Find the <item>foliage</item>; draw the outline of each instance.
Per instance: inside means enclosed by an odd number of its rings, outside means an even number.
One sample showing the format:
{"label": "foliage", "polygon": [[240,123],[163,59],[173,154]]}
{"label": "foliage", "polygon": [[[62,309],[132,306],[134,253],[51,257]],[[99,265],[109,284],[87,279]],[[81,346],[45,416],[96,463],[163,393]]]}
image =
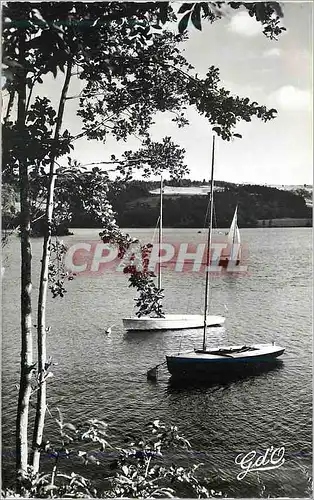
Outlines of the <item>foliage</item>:
{"label": "foliage", "polygon": [[[20,148],[22,142],[23,150],[23,157],[24,161],[30,169],[32,193],[33,200],[39,197],[42,187],[39,181],[41,176],[45,176],[47,185],[47,177],[44,167],[49,165],[51,150],[53,142],[53,132],[56,121],[56,113],[51,104],[50,100],[45,97],[41,98],[37,96],[34,102],[27,111],[25,119],[25,126],[23,138],[20,137],[20,132],[17,122],[7,120],[2,129],[4,146],[2,159],[4,167],[3,176],[4,180],[9,181],[16,178],[20,155]],[[70,152],[71,148],[69,131],[65,130],[59,142],[53,146],[56,148],[56,158]]]}
{"label": "foliage", "polygon": [[18,199],[15,187],[12,185],[7,183],[3,183],[1,190],[1,214],[2,218],[1,229],[1,235],[2,247],[6,245],[9,237],[18,225],[17,219],[18,217],[17,207],[17,203]]}
{"label": "foliage", "polygon": [[[247,10],[250,17],[253,17],[262,24],[264,35],[271,39],[277,39],[278,37],[286,28],[281,25],[280,20],[283,16],[281,5],[276,2],[253,2],[249,3],[237,2],[232,1],[227,4],[231,9],[238,9],[243,7]],[[194,2],[185,3],[179,8],[178,13],[182,15],[178,27],[180,33],[183,33],[187,28],[190,21],[196,29],[201,30],[202,28],[202,19],[208,19],[211,23],[224,16],[226,3],[221,1],[217,2],[202,2],[192,3]]]}
{"label": "foliage", "polygon": [[[70,96],[66,98],[80,98],[80,107],[78,113],[83,119],[83,131],[79,136],[105,141],[107,134],[113,134],[116,138],[125,140],[128,135],[136,133],[145,136],[156,111],[169,111],[175,114],[174,120],[181,126],[188,123],[185,113],[186,105],[194,105],[200,113],[207,117],[218,135],[229,141],[234,134],[234,128],[239,120],[250,121],[254,115],[265,121],[274,117],[276,112],[246,98],[234,97],[228,90],[219,87],[219,70],[211,65],[204,79],[198,77],[192,67],[180,53],[179,45],[187,36],[158,29],[159,23],[177,19],[170,3],[132,4],[111,2],[90,4],[65,2],[60,5],[24,2],[23,7],[13,7],[11,3],[4,7],[4,61],[13,73],[9,86],[10,91],[15,91],[16,53],[18,49],[18,29],[24,29],[26,37],[26,58],[25,65],[27,84],[31,91],[36,83],[42,84],[42,76],[50,72],[55,76],[70,60],[78,69],[83,88],[79,96]],[[269,32],[273,33],[272,26],[282,14],[276,3],[248,4],[239,2],[230,4],[231,8],[246,8],[251,16],[259,20]],[[205,17],[214,22],[222,17],[222,2],[195,4],[183,4],[182,9],[189,10],[183,16],[191,15],[192,21],[200,26],[199,15],[202,7]]]}
{"label": "foliage", "polygon": [[141,264],[142,268],[139,272],[136,267],[131,265],[125,267],[124,272],[127,273],[131,273],[129,281],[131,286],[135,287],[139,293],[139,297],[135,299],[137,310],[136,314],[138,317],[151,315],[159,317],[164,317],[162,306],[162,299],[164,298],[163,289],[158,289],[152,279],[155,275],[154,272],[148,269],[149,258],[152,247],[152,245],[148,244],[141,247]]}
{"label": "foliage", "polygon": [[[178,494],[178,487],[183,483],[190,496],[200,498],[208,498],[210,494],[206,487],[202,485],[196,475],[196,471],[201,464],[195,465],[187,469],[173,465],[167,466],[162,463],[163,450],[173,447],[190,448],[190,443],[179,434],[176,426],[168,426],[156,420],[148,424],[151,434],[147,436],[138,436],[130,438],[128,442],[129,448],[119,449],[119,455],[113,466],[117,468],[115,475],[111,480],[112,490],[109,495],[115,497],[158,498],[173,497]],[[216,494],[212,489],[211,495]]]}
{"label": "foliage", "polygon": [[[177,34],[159,29],[167,22],[174,22],[178,19],[171,2],[103,2],[95,3],[73,2],[9,2],[3,6],[3,59],[8,99],[3,127],[4,145],[3,163],[6,182],[19,182],[21,211],[20,216],[21,251],[21,373],[17,417],[17,468],[23,477],[26,472],[28,460],[28,415],[31,375],[33,364],[32,311],[32,278],[31,219],[43,220],[44,237],[38,301],[38,325],[37,330],[38,364],[40,373],[46,355],[45,318],[51,237],[54,225],[63,223],[70,209],[61,192],[53,220],[56,171],[57,167],[64,169],[64,156],[70,154],[75,140],[83,136],[105,142],[109,133],[118,140],[126,140],[130,134],[136,134],[150,152],[150,162],[139,153],[126,152],[125,159],[129,164],[120,168],[120,178],[125,180],[130,177],[129,163],[144,169],[144,176],[160,170],[161,165],[155,158],[155,154],[167,156],[166,167],[174,177],[185,172],[181,150],[166,138],[156,149],[149,139],[149,129],[157,110],[174,113],[174,121],[181,127],[188,123],[185,113],[187,105],[192,105],[209,120],[214,132],[226,140],[237,137],[236,126],[239,120],[251,121],[254,116],[265,122],[273,118],[276,112],[246,98],[231,95],[229,91],[220,87],[219,69],[210,66],[205,78],[199,78],[192,67],[180,53],[179,45],[186,37],[182,19]],[[81,176],[80,181],[85,181],[84,191],[88,197],[88,203],[82,207],[107,225],[110,234],[119,232],[104,188],[98,196],[100,174],[94,171]],[[232,3],[231,8],[247,8],[250,14],[262,23],[267,37],[281,32],[277,21],[281,14],[276,3],[263,4],[261,8],[255,3]],[[39,460],[36,446],[40,443],[45,415],[45,381],[39,386],[33,441],[33,463],[36,470]],[[56,75],[65,73],[56,110],[48,98],[36,96],[36,90],[43,84],[45,75]],[[201,29],[201,7],[205,18],[212,22],[221,17],[221,2],[182,7],[185,12],[189,10],[192,24]],[[82,133],[77,136],[62,127],[66,100],[79,98],[78,115],[83,123]],[[141,307],[147,310],[149,297],[156,291],[150,283],[153,277],[146,273],[139,281],[133,273],[132,278],[136,285],[144,285]],[[51,289],[55,295],[64,295],[63,281],[57,278],[50,267]],[[77,76],[83,86],[79,96],[69,96],[70,81]],[[161,313],[157,299],[153,308]],[[118,235],[118,239],[125,240],[126,235]]]}
{"label": "foliage", "polygon": [[56,238],[55,242],[51,242],[50,246],[50,250],[51,254],[50,261],[48,267],[48,276],[49,288],[52,294],[52,298],[60,297],[62,298],[67,291],[65,287],[65,281],[74,279],[75,274],[71,273],[71,274],[65,269],[64,260],[65,255],[67,251],[67,247],[63,243],[63,242]]}
{"label": "foliage", "polygon": [[[162,142],[152,141],[149,137],[143,140],[141,148],[136,151],[125,151],[121,159],[117,165],[118,176],[116,177],[115,182],[124,185],[126,181],[132,180],[133,176],[134,170],[140,170],[143,178],[149,178],[152,172],[157,175],[164,171],[169,172],[171,179],[178,180],[189,172],[184,160],[184,156],[185,150],[174,144],[170,137],[163,138]],[[112,154],[111,159],[116,162],[116,157]]]}
{"label": "foliage", "polygon": [[204,79],[197,76],[193,68],[180,53],[180,43],[184,40],[184,36],[174,34],[170,32],[154,33],[149,44],[135,49],[123,45],[125,34],[123,30],[116,29],[114,35],[116,45],[115,52],[109,55],[113,65],[112,74],[105,73],[106,58],[103,62],[98,58],[96,67],[95,62],[83,64],[80,79],[88,78],[89,82],[80,95],[80,108],[78,112],[83,121],[83,134],[89,139],[105,140],[108,133],[113,133],[118,140],[125,140],[129,134],[146,135],[156,111],[168,111],[174,114],[173,120],[180,126],[189,124],[186,114],[187,105],[194,106],[200,114],[205,116],[212,125],[213,131],[226,140],[241,136],[234,131],[238,122],[242,120],[249,122],[255,116],[266,122],[275,117],[276,110],[267,108],[245,98],[234,96],[227,90],[220,86],[219,70],[213,66],[209,67]]}
{"label": "foliage", "polygon": [[[188,440],[180,434],[177,427],[173,425],[166,425],[158,420],[148,423],[145,429],[125,438],[123,446],[112,446],[108,440],[108,425],[103,421],[95,419],[90,419],[80,425],[76,426],[64,420],[62,413],[58,409],[58,416],[55,420],[58,426],[60,443],[55,445],[46,440],[43,444],[43,450],[53,458],[53,466],[51,472],[35,474],[29,469],[28,478],[24,485],[23,496],[41,498],[62,498],[66,497],[111,498],[127,497],[132,498],[171,498],[180,494],[182,490],[191,497],[202,498],[207,498],[211,496],[221,496],[221,493],[206,488],[196,472],[202,464],[195,464],[188,468],[177,466],[173,463],[168,466],[167,453],[175,449],[188,450],[191,446]],[[69,460],[74,463],[97,466],[98,470],[94,476],[99,476],[107,485],[101,489],[96,485],[96,481],[74,472],[68,472],[68,467],[64,467]],[[111,450],[110,454],[112,458],[104,462],[101,458],[106,450]],[[18,496],[11,491],[4,491],[4,497]]]}
{"label": "foliage", "polygon": [[153,246],[149,244],[141,246],[136,238],[133,238],[128,234],[121,231],[114,221],[111,227],[108,227],[100,233],[101,240],[105,243],[117,244],[119,249],[118,256],[122,260],[123,272],[130,275],[130,286],[135,287],[139,293],[139,297],[135,299],[137,310],[136,314],[139,318],[144,315],[153,315],[159,317],[164,317],[163,308],[162,309],[163,290],[158,289],[154,281],[155,275],[153,271],[149,269],[149,256]]}

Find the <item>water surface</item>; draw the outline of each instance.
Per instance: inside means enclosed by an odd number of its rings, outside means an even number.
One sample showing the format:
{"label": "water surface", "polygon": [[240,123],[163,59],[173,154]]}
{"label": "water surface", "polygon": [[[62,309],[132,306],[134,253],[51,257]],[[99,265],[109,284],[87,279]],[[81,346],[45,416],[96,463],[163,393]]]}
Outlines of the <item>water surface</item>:
{"label": "water surface", "polygon": [[[307,475],[311,467],[311,401],[311,348],[311,280],[311,229],[303,228],[241,229],[242,237],[248,249],[248,274],[237,277],[226,274],[212,279],[211,294],[211,313],[227,316],[225,327],[211,330],[207,344],[275,342],[286,348],[282,366],[272,371],[225,384],[184,386],[172,383],[166,368],[160,368],[157,385],[146,381],[146,370],[163,361],[166,354],[187,348],[200,346],[202,334],[199,330],[151,333],[126,334],[122,327],[122,317],[132,315],[134,291],[128,287],[126,276],[109,271],[97,277],[91,276],[78,277],[68,285],[68,292],[63,300],[49,298],[47,323],[52,327],[48,339],[48,352],[58,364],[48,387],[49,407],[54,414],[58,406],[70,422],[78,423],[87,418],[99,418],[108,421],[114,439],[123,437],[130,428],[139,429],[151,419],[159,418],[167,423],[175,423],[192,444],[192,450],[170,456],[186,466],[199,461],[204,463],[203,471],[219,489],[230,496],[257,497],[261,492],[261,480],[265,487],[265,496],[307,496]],[[3,282],[2,388],[3,476],[4,481],[12,477],[15,419],[20,348],[19,329],[19,241],[14,239],[6,250],[5,271]],[[168,313],[202,313],[204,295],[204,275],[197,273],[179,273],[164,267],[165,308]],[[273,471],[248,474],[241,482],[235,478],[241,469],[233,462],[238,453],[254,450],[265,451],[270,446],[285,447],[285,464]],[[205,242],[206,235],[194,229],[165,229],[165,237],[176,242]],[[33,242],[34,282],[34,300],[38,290],[38,270],[42,241],[36,238]],[[68,244],[98,238],[98,231],[77,229],[74,235],[63,239]],[[143,242],[149,242],[154,231],[147,229],[131,229],[130,233],[141,238]],[[47,416],[46,435],[55,435],[55,422]],[[112,333],[108,337],[104,331],[113,324]],[[97,478],[97,469],[88,471]]]}

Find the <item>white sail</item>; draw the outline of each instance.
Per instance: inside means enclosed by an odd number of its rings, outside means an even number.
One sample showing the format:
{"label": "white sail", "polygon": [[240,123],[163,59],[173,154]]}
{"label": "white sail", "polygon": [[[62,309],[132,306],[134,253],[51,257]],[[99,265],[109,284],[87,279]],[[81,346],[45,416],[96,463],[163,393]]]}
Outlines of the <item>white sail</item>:
{"label": "white sail", "polygon": [[235,244],[240,244],[240,234],[239,229],[237,223],[237,215],[238,205],[235,210],[233,218],[228,234],[227,238],[228,246],[231,247]]}
{"label": "white sail", "polygon": [[235,210],[231,225],[229,231],[227,235],[227,242],[226,247],[222,249],[221,254],[221,258],[228,262],[229,260],[234,261],[241,260],[241,242],[240,233],[237,222],[237,215],[238,205]]}

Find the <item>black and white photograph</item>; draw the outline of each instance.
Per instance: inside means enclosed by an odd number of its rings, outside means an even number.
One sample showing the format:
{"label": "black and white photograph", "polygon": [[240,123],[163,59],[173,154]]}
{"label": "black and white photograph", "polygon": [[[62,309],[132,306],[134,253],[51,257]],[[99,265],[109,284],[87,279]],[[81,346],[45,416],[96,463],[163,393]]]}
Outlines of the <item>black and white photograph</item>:
{"label": "black and white photograph", "polygon": [[228,498],[313,498],[312,434],[313,222],[313,1],[254,2],[2,1],[1,136],[2,157],[1,210],[1,368],[1,498]]}

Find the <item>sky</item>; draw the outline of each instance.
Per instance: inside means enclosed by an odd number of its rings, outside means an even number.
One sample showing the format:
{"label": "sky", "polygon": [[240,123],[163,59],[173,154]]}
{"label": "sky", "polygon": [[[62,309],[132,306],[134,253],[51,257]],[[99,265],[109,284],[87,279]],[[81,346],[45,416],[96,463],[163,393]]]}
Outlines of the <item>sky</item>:
{"label": "sky", "polygon": [[[271,41],[262,34],[260,24],[243,11],[232,10],[222,19],[212,24],[203,20],[201,33],[189,24],[189,40],[182,44],[183,54],[201,76],[212,64],[220,69],[221,85],[241,97],[249,97],[259,103],[278,110],[278,117],[266,123],[256,119],[249,123],[240,123],[236,131],[244,137],[227,142],[217,139],[216,146],[215,179],[239,183],[246,182],[258,184],[313,184],[313,97],[312,93],[313,11],[313,2],[282,2],[284,13],[283,25],[288,29],[277,41]],[[212,131],[210,123],[190,107],[188,114],[191,125],[179,130],[166,113],[157,115],[151,131],[153,140],[160,140],[166,135],[186,150],[185,159],[190,171],[189,177],[196,180],[209,179]],[[84,139],[77,141],[73,156],[82,164],[109,160],[112,153],[118,155],[127,149],[137,149],[141,143],[135,138],[122,143],[110,138],[105,144]],[[77,100],[71,100],[67,102],[64,126],[72,132],[79,133],[81,124],[76,114]],[[59,93],[59,81],[48,77],[41,89],[41,94],[56,100]],[[75,81],[71,91],[75,94],[79,90]]]}
{"label": "sky", "polygon": [[[262,34],[260,24],[251,18],[244,12],[232,11],[232,15],[211,25],[203,22],[203,31],[191,30],[191,38],[186,44],[184,54],[201,74],[211,64],[219,67],[223,86],[243,97],[247,96],[261,103],[277,109],[279,114],[276,119],[266,123],[254,119],[251,123],[240,124],[238,131],[243,135],[243,139],[235,139],[231,142],[217,141],[215,179],[236,182],[245,182],[275,184],[294,184],[313,183],[313,152],[312,39],[313,7],[312,3],[299,2],[291,3],[283,2],[284,16],[283,23],[287,30],[277,41],[271,41]],[[180,135],[174,132],[173,137],[186,148],[186,155],[192,178],[202,178],[209,169],[210,145],[211,129],[201,117],[193,116],[193,132],[187,129]]]}
{"label": "sky", "polygon": [[[202,34],[195,30],[186,46],[185,54],[200,72],[210,63],[219,66],[223,85],[241,96],[247,96],[261,103],[277,109],[279,114],[275,120],[265,123],[256,120],[239,126],[239,132],[243,134],[243,139],[236,139],[230,143],[219,141],[216,157],[216,179],[236,182],[248,182],[274,184],[293,184],[312,183],[313,175],[313,140],[312,115],[313,111],[312,80],[312,29],[313,7],[312,3],[297,2],[291,3],[284,2],[284,24],[288,31],[276,41],[271,41],[262,34],[260,24],[243,12],[233,11],[233,15],[213,25],[205,25]],[[195,122],[200,124],[194,136],[186,135],[187,156],[193,177],[199,177],[208,164],[209,148],[207,136],[211,135],[206,126],[201,126],[200,119],[196,117]]]}

